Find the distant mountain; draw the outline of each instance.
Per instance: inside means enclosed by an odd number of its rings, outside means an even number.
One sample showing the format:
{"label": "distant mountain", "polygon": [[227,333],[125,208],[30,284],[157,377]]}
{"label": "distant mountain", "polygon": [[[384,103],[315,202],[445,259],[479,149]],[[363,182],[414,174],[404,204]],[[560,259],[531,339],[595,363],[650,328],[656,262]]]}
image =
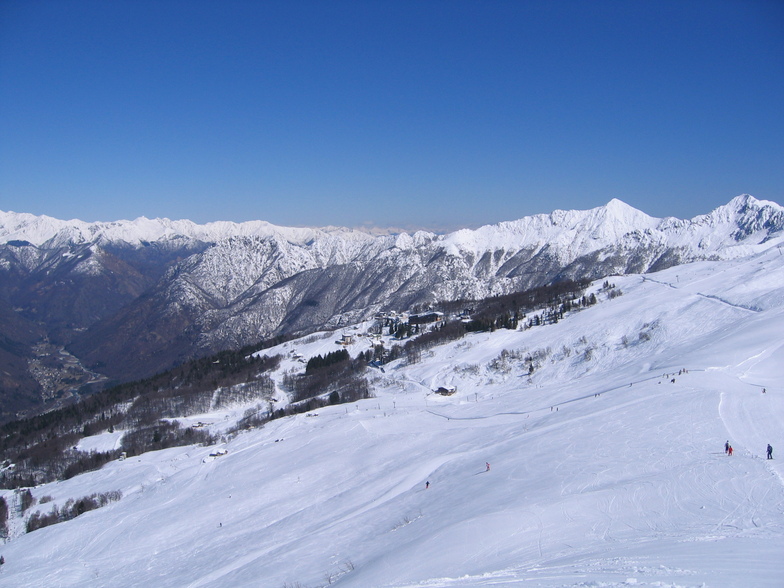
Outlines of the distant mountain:
{"label": "distant mountain", "polygon": [[[743,194],[708,214],[689,220],[653,218],[615,199],[604,206],[584,211],[560,211],[443,235],[426,232],[380,236],[343,228],[287,228],[260,221],[242,223],[218,222],[204,225],[165,219],[88,223],[0,211],[0,303],[15,313],[26,329],[2,321],[0,341],[10,341],[0,354],[1,368],[14,382],[26,382],[24,401],[11,399],[4,383],[0,403],[5,414],[34,405],[31,398],[66,396],[87,383],[102,379],[125,380],[151,375],[184,360],[226,348],[236,348],[279,334],[300,334],[357,321],[385,309],[405,310],[411,307],[512,292],[560,280],[655,271],[693,260],[738,257],[766,247],[766,241],[784,229],[784,207]],[[34,356],[48,365],[31,390],[29,370],[21,369]],[[58,355],[69,360],[55,366]],[[35,341],[47,343],[36,351]]]}

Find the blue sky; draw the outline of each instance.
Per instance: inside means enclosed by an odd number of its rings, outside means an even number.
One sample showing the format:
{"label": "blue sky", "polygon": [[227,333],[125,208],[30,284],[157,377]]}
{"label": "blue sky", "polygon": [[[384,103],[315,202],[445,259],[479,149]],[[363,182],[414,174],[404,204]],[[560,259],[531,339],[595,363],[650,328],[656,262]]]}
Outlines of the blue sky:
{"label": "blue sky", "polygon": [[473,227],[557,209],[592,208],[617,197],[651,215],[687,218],[707,212],[742,193],[784,203],[784,2],[773,0],[649,1],[262,1],[74,1],[0,0],[0,209],[90,221],[158,217],[240,221],[260,219],[288,226],[367,225],[446,229]]}

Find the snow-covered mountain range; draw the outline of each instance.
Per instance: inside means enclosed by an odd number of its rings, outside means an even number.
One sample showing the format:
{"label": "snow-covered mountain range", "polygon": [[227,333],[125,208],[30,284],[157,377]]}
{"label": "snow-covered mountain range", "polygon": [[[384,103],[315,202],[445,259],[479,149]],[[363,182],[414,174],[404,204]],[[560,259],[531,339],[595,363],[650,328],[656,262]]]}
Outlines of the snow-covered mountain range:
{"label": "snow-covered mountain range", "polygon": [[[170,448],[108,463],[102,469],[31,489],[35,502],[22,513],[19,492],[0,491],[8,503],[10,540],[1,546],[0,584],[14,586],[345,588],[653,587],[774,588],[784,579],[784,338],[784,235],[772,223],[781,207],[745,200],[693,221],[637,219],[653,226],[594,236],[634,240],[630,232],[689,243],[683,254],[711,257],[652,272],[612,276],[614,296],[596,282],[590,289],[599,303],[568,313],[555,324],[473,333],[429,349],[413,362],[403,357],[367,372],[372,398],[271,421],[259,429],[227,434],[252,405],[239,404],[179,419],[225,437],[218,446]],[[273,375],[277,405],[286,403],[286,374],[304,369],[301,360],[334,351],[342,334],[355,335],[347,348],[353,357],[379,343],[364,322],[290,341],[259,353],[283,356]],[[25,520],[36,513],[51,513],[94,493],[112,493],[121,499],[67,521],[24,534]],[[486,250],[480,231],[428,238],[463,252]],[[125,431],[107,430],[78,441],[81,451],[117,449]],[[587,216],[628,209],[613,202],[608,208],[515,223],[557,222],[572,227]],[[595,239],[575,229],[574,242]]]}
{"label": "snow-covered mountain range", "polygon": [[428,233],[377,235],[341,228],[309,229],[278,227],[265,222],[195,224],[165,219],[88,223],[0,211],[0,315],[9,317],[3,336],[12,342],[0,351],[0,361],[13,376],[2,382],[7,390],[27,378],[17,393],[28,398],[67,393],[67,384],[45,391],[40,369],[34,381],[27,372],[32,348],[43,339],[51,346],[38,354],[68,351],[78,383],[104,376],[121,380],[149,375],[183,360],[230,347],[238,348],[275,335],[305,333],[365,319],[384,309],[404,310],[451,300],[479,298],[533,287],[557,280],[655,271],[694,260],[736,258],[758,251],[784,228],[784,208],[743,194],[710,213],[690,220],[653,218],[617,200],[587,211],[560,211],[443,235]]}

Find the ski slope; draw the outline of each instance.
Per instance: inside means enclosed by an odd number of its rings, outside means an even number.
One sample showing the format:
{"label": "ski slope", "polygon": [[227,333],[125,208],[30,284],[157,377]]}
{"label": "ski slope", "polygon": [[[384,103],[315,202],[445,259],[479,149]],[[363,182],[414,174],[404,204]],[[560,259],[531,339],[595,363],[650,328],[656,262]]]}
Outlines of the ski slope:
{"label": "ski slope", "polygon": [[[784,366],[784,258],[775,241],[742,260],[693,263],[654,274],[610,277],[624,295],[571,314],[557,324],[516,331],[477,333],[425,353],[420,363],[406,366],[401,360],[369,373],[375,398],[282,419],[225,441],[226,456],[208,457],[217,447],[174,448],[108,464],[101,470],[33,489],[33,496],[53,498],[31,511],[97,492],[122,490],[122,500],[63,523],[14,537],[1,548],[0,584],[9,586],[304,587],[404,588],[545,586],[772,587],[784,584]],[[286,355],[279,375],[298,364],[292,353],[307,357],[334,350],[342,331],[287,343],[276,350]],[[217,432],[227,429],[247,407],[196,417]],[[85,447],[116,446],[117,434],[84,439]],[[456,395],[443,397],[432,393],[438,386],[456,386]],[[370,341],[358,336],[351,353],[366,349]],[[536,357],[536,369],[529,378],[526,356]],[[774,460],[765,460],[766,444],[774,446]],[[734,456],[723,453],[726,440],[734,446]]]}

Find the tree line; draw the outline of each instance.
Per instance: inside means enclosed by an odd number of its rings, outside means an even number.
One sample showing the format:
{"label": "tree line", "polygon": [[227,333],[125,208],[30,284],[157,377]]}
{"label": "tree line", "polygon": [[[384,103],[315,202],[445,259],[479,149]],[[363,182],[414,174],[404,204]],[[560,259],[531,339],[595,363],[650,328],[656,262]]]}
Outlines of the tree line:
{"label": "tree line", "polygon": [[95,493],[75,500],[70,498],[62,507],[54,506],[49,513],[34,512],[27,520],[26,525],[26,532],[29,533],[41,528],[70,520],[86,512],[100,508],[112,502],[120,500],[122,496],[121,492],[118,490],[102,493]]}
{"label": "tree line", "polygon": [[596,294],[584,295],[585,289],[591,284],[590,280],[567,280],[525,291],[490,297],[478,300],[458,300],[435,305],[443,314],[460,317],[436,325],[415,337],[421,327],[397,321],[393,327],[397,338],[406,341],[401,345],[393,345],[391,349],[375,353],[376,360],[381,356],[383,362],[389,362],[404,356],[410,364],[421,360],[422,353],[431,348],[461,338],[470,332],[494,331],[500,329],[530,328],[536,326],[558,322],[568,312],[597,304]]}
{"label": "tree line", "polygon": [[[194,443],[210,443],[215,440],[205,431],[182,427],[178,423],[162,420],[203,412],[233,403],[269,397],[275,387],[267,372],[278,368],[280,356],[250,355],[254,349],[272,345],[267,343],[235,351],[224,351],[208,357],[192,360],[170,370],[142,380],[118,385],[82,398],[70,405],[40,415],[6,423],[0,429],[0,462],[5,466],[0,473],[0,487],[19,488],[70,477],[86,471],[97,469],[123,452],[134,455],[151,450]],[[113,432],[116,427],[126,431],[120,449],[103,452],[83,452],[75,449],[80,439],[104,432]]]}

